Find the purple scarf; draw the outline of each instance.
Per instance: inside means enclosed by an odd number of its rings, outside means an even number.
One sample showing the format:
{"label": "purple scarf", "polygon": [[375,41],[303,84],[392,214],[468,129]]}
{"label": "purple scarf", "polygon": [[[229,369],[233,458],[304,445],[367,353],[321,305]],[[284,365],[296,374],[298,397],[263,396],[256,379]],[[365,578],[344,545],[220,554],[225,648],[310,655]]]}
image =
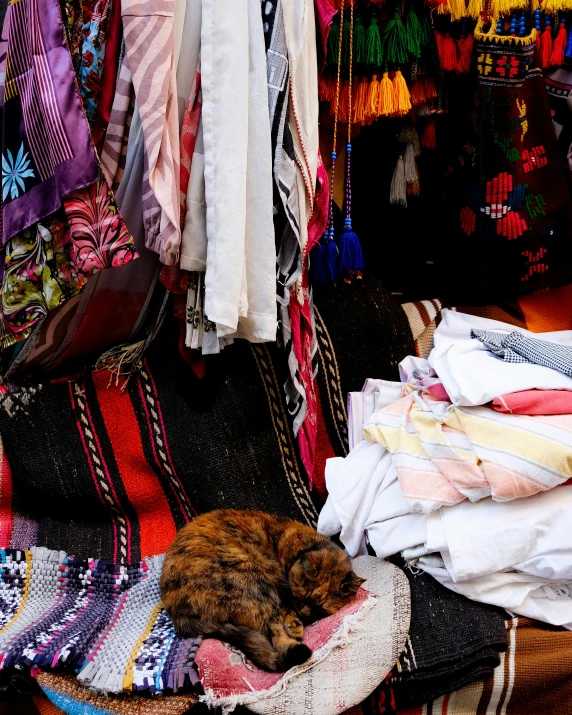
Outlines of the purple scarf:
{"label": "purple scarf", "polygon": [[57,210],[69,194],[96,181],[98,177],[98,165],[86,118],[77,89],[71,58],[66,43],[57,0],[21,0],[9,6],[2,36],[7,40],[7,63],[2,114],[2,245],[16,234]]}

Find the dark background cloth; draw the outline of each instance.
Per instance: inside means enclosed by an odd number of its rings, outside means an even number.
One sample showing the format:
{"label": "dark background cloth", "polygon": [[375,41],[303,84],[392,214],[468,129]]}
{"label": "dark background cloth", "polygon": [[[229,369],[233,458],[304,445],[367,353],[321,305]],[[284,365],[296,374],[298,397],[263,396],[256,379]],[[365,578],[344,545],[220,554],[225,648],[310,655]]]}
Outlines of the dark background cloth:
{"label": "dark background cloth", "polygon": [[408,641],[389,682],[398,710],[423,704],[481,678],[489,677],[500,663],[499,653],[508,648],[505,625],[506,613],[500,609],[470,600],[444,587],[428,574],[412,572],[400,557],[393,557],[392,561],[402,568],[409,581],[411,592],[411,623]]}

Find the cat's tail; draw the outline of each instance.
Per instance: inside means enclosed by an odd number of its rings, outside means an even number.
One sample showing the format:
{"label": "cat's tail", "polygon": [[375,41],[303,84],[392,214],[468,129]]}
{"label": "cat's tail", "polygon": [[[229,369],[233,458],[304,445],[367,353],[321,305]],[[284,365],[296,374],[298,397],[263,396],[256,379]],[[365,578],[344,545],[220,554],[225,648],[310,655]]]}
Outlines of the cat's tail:
{"label": "cat's tail", "polygon": [[310,648],[302,643],[293,643],[283,647],[274,647],[270,641],[261,633],[245,627],[228,624],[207,623],[201,621],[196,623],[192,629],[193,633],[181,634],[187,636],[200,634],[205,638],[215,638],[226,642],[242,651],[255,665],[262,669],[273,672],[284,672],[295,666],[306,662],[312,654]]}

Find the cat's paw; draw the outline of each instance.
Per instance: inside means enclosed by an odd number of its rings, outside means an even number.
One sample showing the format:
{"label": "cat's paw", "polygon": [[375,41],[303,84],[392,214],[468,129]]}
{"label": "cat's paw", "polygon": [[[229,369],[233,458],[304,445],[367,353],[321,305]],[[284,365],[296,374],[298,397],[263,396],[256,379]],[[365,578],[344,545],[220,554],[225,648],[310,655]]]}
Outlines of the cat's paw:
{"label": "cat's paw", "polygon": [[284,625],[286,631],[291,638],[301,641],[303,637],[304,631],[304,627],[301,621],[293,614],[288,614],[285,619]]}

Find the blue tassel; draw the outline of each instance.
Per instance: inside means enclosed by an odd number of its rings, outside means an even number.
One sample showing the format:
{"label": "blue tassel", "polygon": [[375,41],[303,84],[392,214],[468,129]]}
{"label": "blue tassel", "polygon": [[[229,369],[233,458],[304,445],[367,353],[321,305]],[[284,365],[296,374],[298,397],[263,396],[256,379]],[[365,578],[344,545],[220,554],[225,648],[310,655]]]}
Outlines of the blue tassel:
{"label": "blue tassel", "polygon": [[351,219],[345,219],[345,224],[340,237],[340,251],[341,255],[340,264],[340,270],[343,274],[350,273],[354,273],[358,271],[363,271],[365,265],[364,258],[358,235],[352,230]]}
{"label": "blue tassel", "polygon": [[328,271],[326,246],[320,241],[311,251],[311,268],[314,283],[323,284],[327,282]]}
{"label": "blue tassel", "polygon": [[330,233],[330,239],[326,247],[327,255],[327,261],[329,274],[328,277],[328,282],[335,282],[339,276],[338,265],[339,252],[338,247],[333,237],[333,230]]}
{"label": "blue tassel", "polygon": [[567,43],[565,51],[565,57],[570,58],[572,58],[572,29],[569,29]]}

